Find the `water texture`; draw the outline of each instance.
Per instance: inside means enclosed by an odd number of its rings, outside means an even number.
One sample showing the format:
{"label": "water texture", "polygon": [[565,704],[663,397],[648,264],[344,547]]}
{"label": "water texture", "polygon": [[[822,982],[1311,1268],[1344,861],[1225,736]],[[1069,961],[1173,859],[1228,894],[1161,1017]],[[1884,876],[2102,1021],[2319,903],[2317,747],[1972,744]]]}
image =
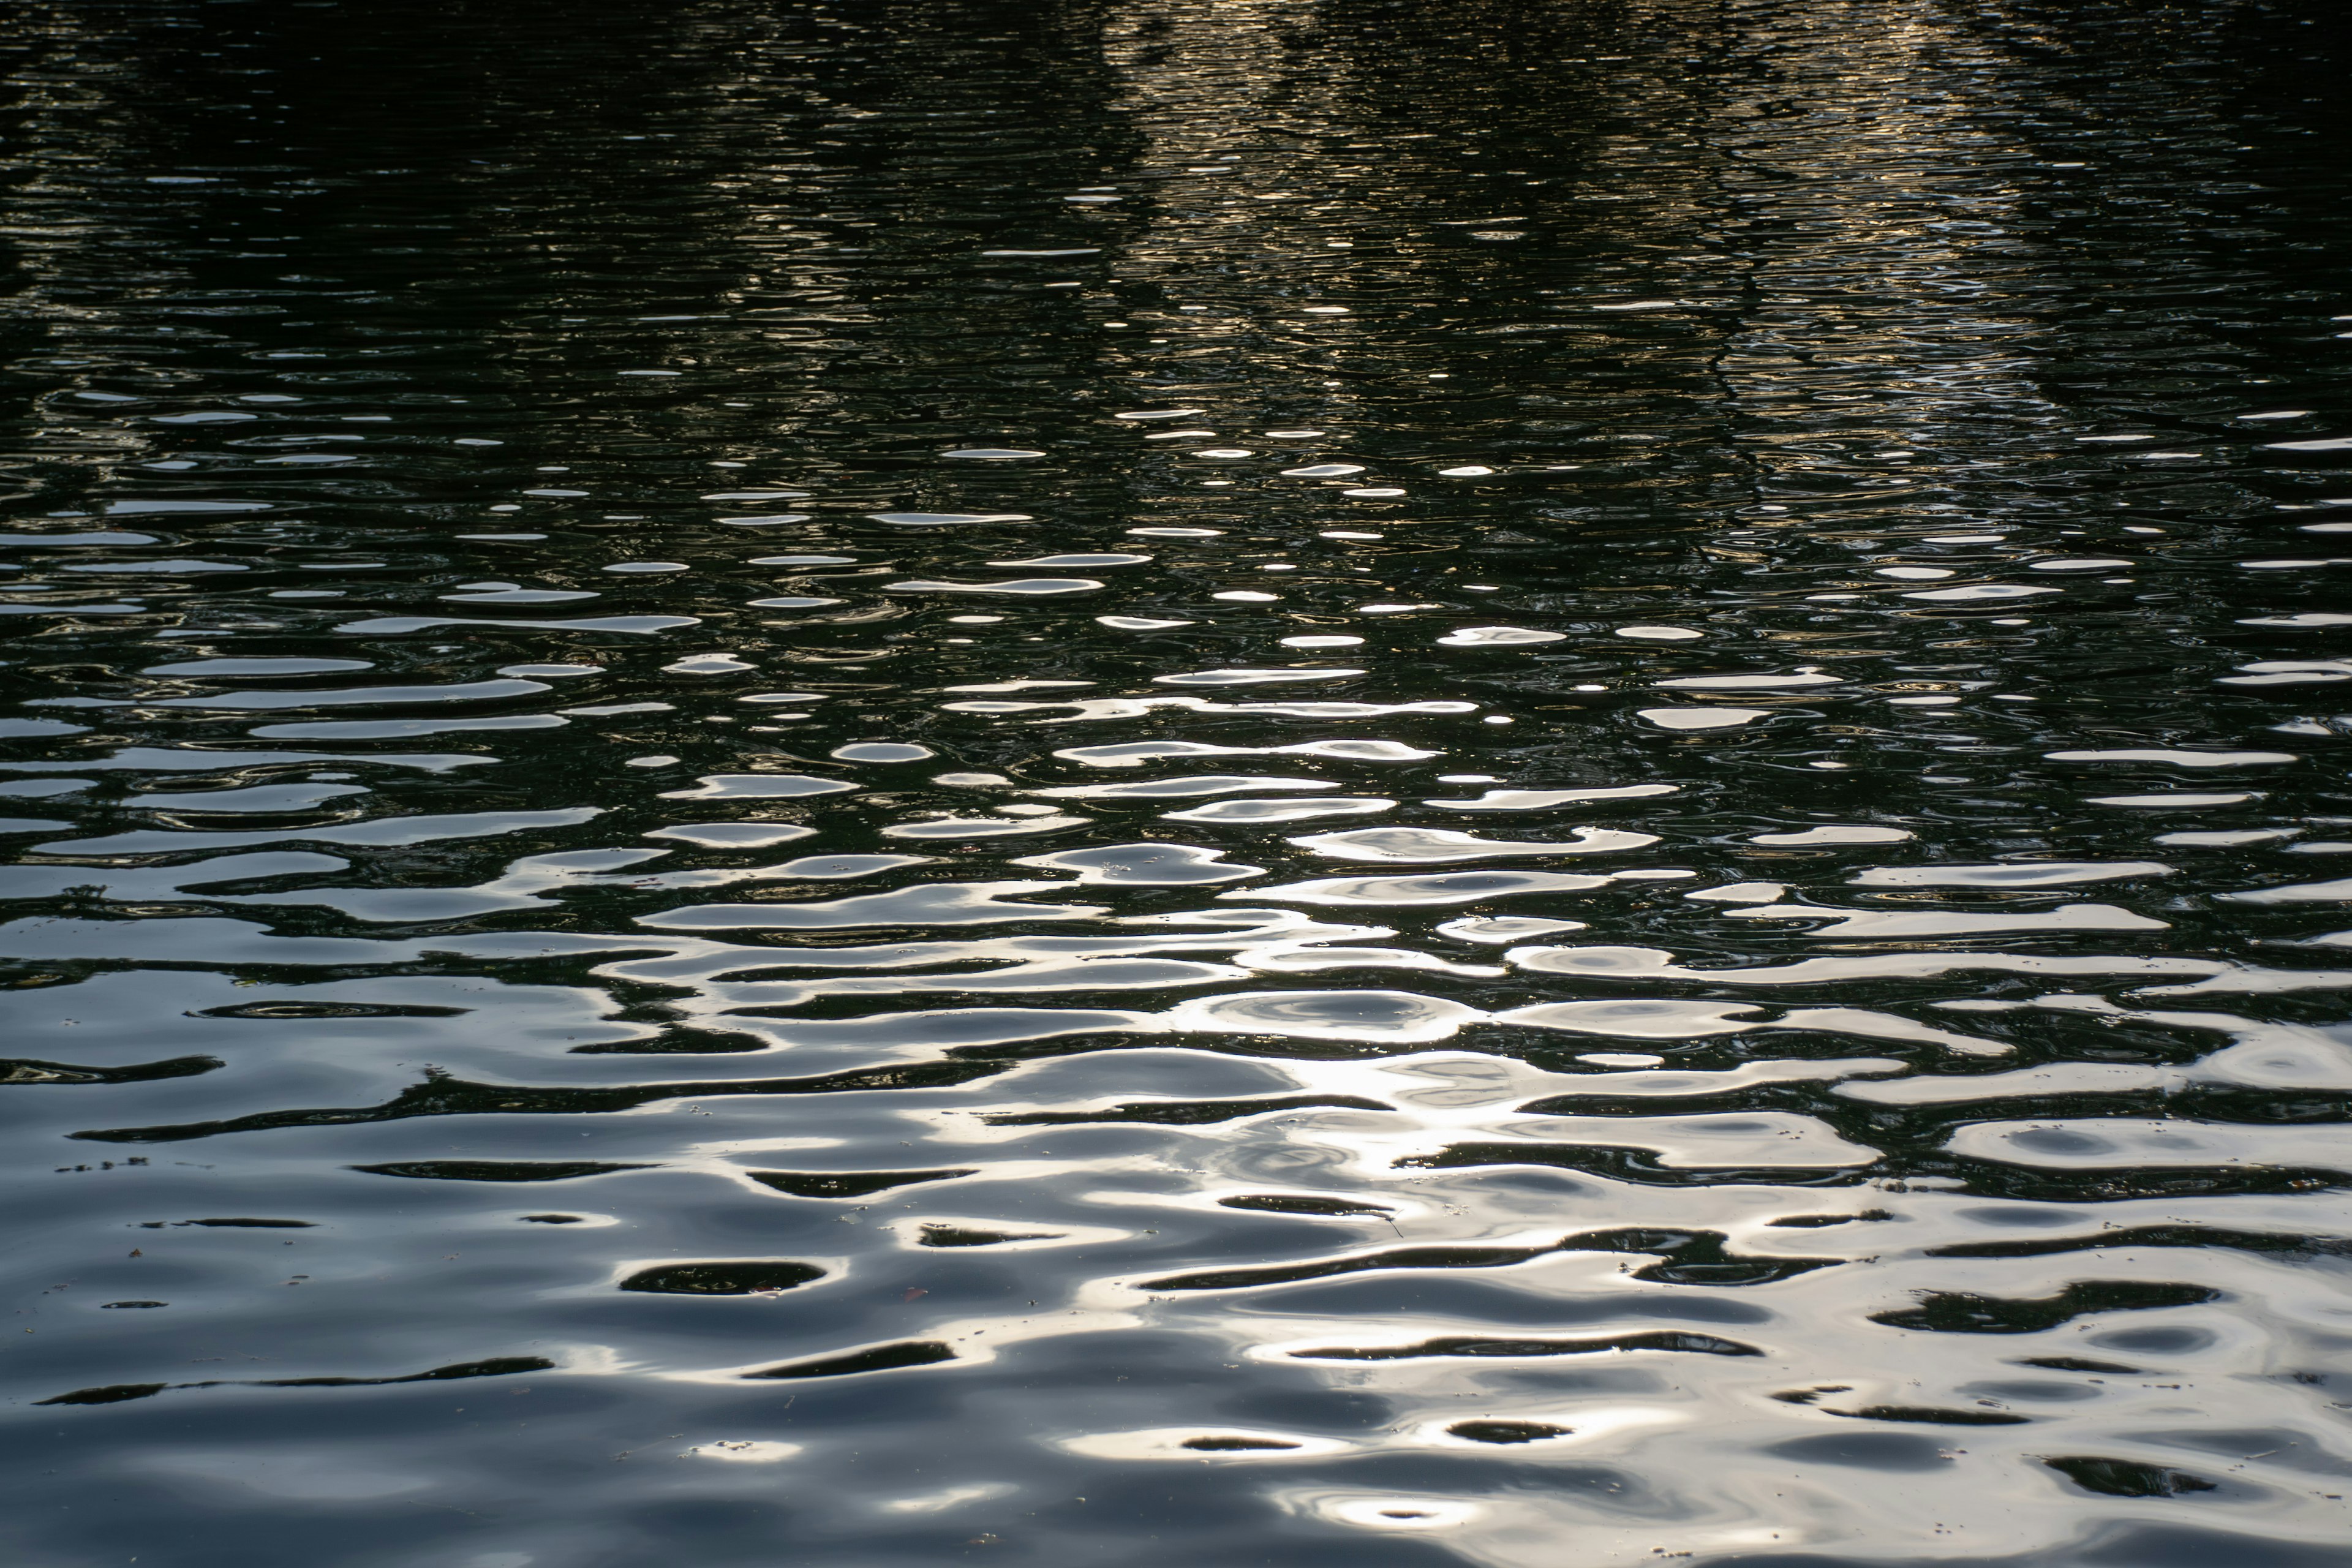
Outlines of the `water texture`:
{"label": "water texture", "polygon": [[6,15],[6,516],[0,520],[0,1074],[8,1192],[5,1559],[33,1568],[907,1568],[960,1560],[1049,1567],[1610,1568],[1672,1560],[1775,1568],[2323,1568],[2352,1559],[2352,325],[2341,16],[2322,5],[1947,0],[1269,1],[343,5],[26,0]]}

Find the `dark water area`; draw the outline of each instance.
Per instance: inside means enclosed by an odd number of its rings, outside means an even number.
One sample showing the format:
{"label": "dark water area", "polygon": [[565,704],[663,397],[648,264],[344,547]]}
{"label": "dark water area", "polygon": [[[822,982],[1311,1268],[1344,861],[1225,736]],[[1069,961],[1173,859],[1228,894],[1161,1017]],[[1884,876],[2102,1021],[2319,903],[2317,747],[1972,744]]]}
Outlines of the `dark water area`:
{"label": "dark water area", "polygon": [[1602,1568],[1675,1560],[1771,1568],[2327,1568],[2352,1561],[2352,215],[2341,15],[2319,4],[1750,0],[358,5],[26,0],[5,16],[5,518],[0,518],[0,1052],[8,1308],[1,1558],[26,1568],[908,1568],[961,1560],[1046,1568]]}

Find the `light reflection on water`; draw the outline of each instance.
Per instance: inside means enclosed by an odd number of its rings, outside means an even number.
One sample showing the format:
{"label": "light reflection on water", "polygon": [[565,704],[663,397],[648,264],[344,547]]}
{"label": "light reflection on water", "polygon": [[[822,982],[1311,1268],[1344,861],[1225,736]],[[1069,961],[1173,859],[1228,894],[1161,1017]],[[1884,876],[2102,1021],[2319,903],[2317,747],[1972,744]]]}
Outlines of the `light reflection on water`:
{"label": "light reflection on water", "polygon": [[3,23],[26,94],[14,190],[15,501],[0,530],[0,952],[16,1161],[18,1556],[248,1564],[1074,1562],[1437,1564],[2331,1563],[2341,1556],[2347,1053],[2336,629],[2344,509],[2340,171],[2314,113],[2339,41],[2283,9],[1632,5],[757,8],[715,0],[663,10],[509,7],[394,26],[335,7],[34,7]]}

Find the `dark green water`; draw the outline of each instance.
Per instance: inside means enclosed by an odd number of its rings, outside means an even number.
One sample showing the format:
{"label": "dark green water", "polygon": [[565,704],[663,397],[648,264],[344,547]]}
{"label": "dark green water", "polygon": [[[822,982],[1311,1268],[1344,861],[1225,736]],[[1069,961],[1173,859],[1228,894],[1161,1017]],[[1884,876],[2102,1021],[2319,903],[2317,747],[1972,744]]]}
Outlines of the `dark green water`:
{"label": "dark green water", "polygon": [[967,1560],[1046,1568],[1617,1568],[1673,1559],[1768,1568],[2329,1568],[2348,1560],[2351,1111],[2351,301],[2341,18],[2321,5],[1625,0],[1618,4],[289,4],[28,0],[6,15],[6,518],[0,521],[0,996],[8,1207],[7,1561],[32,1568],[906,1568]]}

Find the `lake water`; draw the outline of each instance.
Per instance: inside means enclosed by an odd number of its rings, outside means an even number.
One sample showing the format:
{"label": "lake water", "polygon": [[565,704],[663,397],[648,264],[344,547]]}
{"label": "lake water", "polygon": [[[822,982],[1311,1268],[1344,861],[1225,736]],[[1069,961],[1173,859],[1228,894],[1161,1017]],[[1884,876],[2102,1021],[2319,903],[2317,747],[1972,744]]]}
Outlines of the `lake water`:
{"label": "lake water", "polygon": [[1768,1568],[2329,1568],[2351,1541],[2352,973],[2352,320],[2341,17],[2306,4],[1606,3],[364,5],[28,1],[8,16],[7,514],[0,521],[0,957],[9,1291],[7,1558],[28,1568],[916,1568],[961,1560],[1047,1568],[1616,1568],[1671,1560]]}

